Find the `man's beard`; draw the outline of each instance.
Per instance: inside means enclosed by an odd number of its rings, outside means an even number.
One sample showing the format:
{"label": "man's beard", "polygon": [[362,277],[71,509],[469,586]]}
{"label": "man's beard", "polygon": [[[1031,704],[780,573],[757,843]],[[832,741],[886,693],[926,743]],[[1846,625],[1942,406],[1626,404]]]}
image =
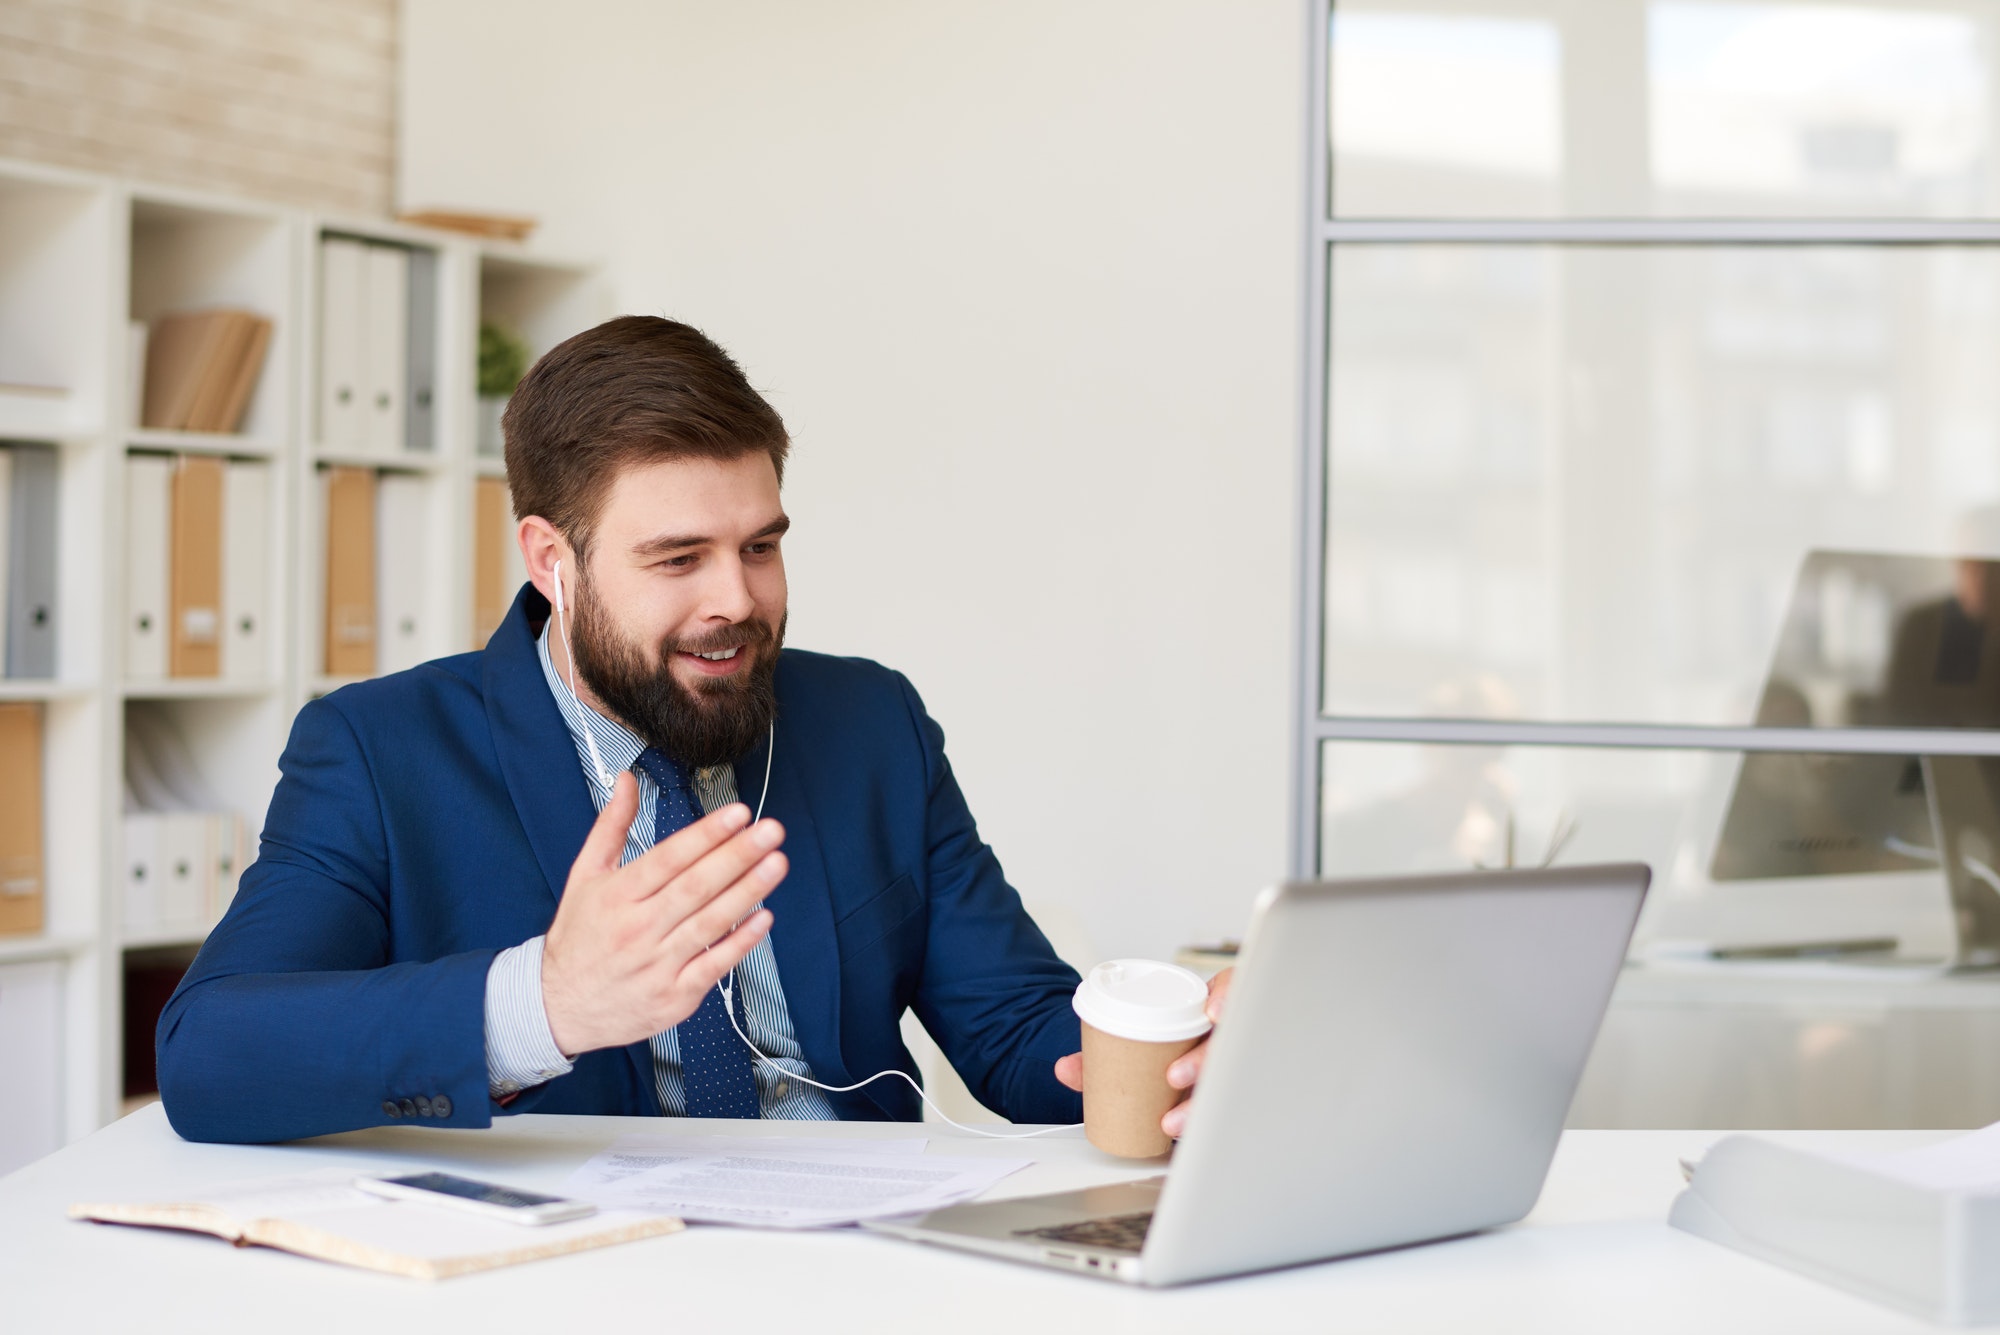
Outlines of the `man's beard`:
{"label": "man's beard", "polygon": [[[702,768],[734,762],[765,738],[777,711],[774,676],[784,632],[783,620],[774,631],[766,621],[751,619],[695,639],[665,638],[658,647],[656,662],[649,664],[641,648],[622,639],[587,581],[579,581],[571,644],[575,668],[600,703],[644,741],[686,768]],[[730,676],[700,678],[692,690],[676,678],[670,663],[675,652],[711,653],[738,646],[752,657],[747,667]]]}

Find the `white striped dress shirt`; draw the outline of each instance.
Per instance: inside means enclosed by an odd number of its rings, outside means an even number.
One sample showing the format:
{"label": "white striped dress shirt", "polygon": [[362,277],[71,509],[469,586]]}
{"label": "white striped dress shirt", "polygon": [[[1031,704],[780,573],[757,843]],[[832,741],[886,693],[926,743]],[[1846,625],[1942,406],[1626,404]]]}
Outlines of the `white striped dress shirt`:
{"label": "white striped dress shirt", "polygon": [[[550,1035],[541,987],[542,936],[500,953],[489,970],[485,1002],[489,1087],[496,1097],[566,1074],[571,1068]],[[762,1117],[807,1120],[837,1120],[837,1114],[823,1092],[793,1077],[812,1075],[798,1046],[768,937],[757,944],[735,970],[745,1032],[782,1070],[756,1061],[753,1069]],[[546,680],[569,729],[595,806],[601,811],[612,795],[592,764],[587,737],[594,736],[609,776],[631,769],[639,783],[640,806],[624,847],[621,866],[653,846],[658,787],[648,774],[633,767],[646,744],[623,725],[584,706],[558,677],[549,653],[547,625],[538,639],[538,652]],[[686,1096],[676,1030],[670,1028],[651,1039],[655,1084],[662,1109],[669,1116],[686,1116]],[[737,800],[734,767],[724,765],[695,771],[692,785],[705,813]]]}

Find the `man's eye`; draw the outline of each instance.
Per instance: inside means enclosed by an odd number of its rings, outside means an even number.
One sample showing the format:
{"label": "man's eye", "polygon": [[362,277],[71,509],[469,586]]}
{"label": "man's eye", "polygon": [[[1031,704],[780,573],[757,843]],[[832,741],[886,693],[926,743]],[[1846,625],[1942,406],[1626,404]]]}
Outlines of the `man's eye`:
{"label": "man's eye", "polygon": [[686,568],[691,566],[699,559],[690,553],[679,556],[668,558],[660,564],[673,568]]}
{"label": "man's eye", "polygon": [[746,548],[746,552],[751,555],[760,556],[768,555],[776,551],[777,546],[776,542],[762,542],[753,544]]}

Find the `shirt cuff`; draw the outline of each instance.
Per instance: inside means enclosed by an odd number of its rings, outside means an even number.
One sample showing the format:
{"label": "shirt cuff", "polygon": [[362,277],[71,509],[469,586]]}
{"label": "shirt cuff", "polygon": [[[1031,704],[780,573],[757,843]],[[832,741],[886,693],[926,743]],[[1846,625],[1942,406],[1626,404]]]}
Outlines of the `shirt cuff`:
{"label": "shirt cuff", "polygon": [[485,1047],[491,1095],[497,1099],[568,1073],[574,1065],[558,1049],[548,1025],[541,981],[545,937],[537,936],[516,947],[501,951],[490,966],[485,991]]}

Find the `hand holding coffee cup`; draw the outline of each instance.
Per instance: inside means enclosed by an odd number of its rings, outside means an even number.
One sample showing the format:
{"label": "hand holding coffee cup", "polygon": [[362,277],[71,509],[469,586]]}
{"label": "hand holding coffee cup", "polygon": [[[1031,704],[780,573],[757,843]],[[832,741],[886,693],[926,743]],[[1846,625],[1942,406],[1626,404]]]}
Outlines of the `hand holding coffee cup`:
{"label": "hand holding coffee cup", "polygon": [[[1097,1148],[1125,1157],[1151,1157],[1166,1153],[1173,1142],[1162,1125],[1163,1116],[1180,1101],[1183,1092],[1168,1080],[1168,1067],[1202,1042],[1212,1028],[1206,1013],[1210,989],[1198,975],[1174,965],[1129,958],[1100,964],[1079,985],[1072,1003],[1082,1023],[1081,1086],[1084,1096],[1086,1135]],[[1059,1063],[1058,1076],[1075,1087],[1073,1065],[1067,1073]]]}

